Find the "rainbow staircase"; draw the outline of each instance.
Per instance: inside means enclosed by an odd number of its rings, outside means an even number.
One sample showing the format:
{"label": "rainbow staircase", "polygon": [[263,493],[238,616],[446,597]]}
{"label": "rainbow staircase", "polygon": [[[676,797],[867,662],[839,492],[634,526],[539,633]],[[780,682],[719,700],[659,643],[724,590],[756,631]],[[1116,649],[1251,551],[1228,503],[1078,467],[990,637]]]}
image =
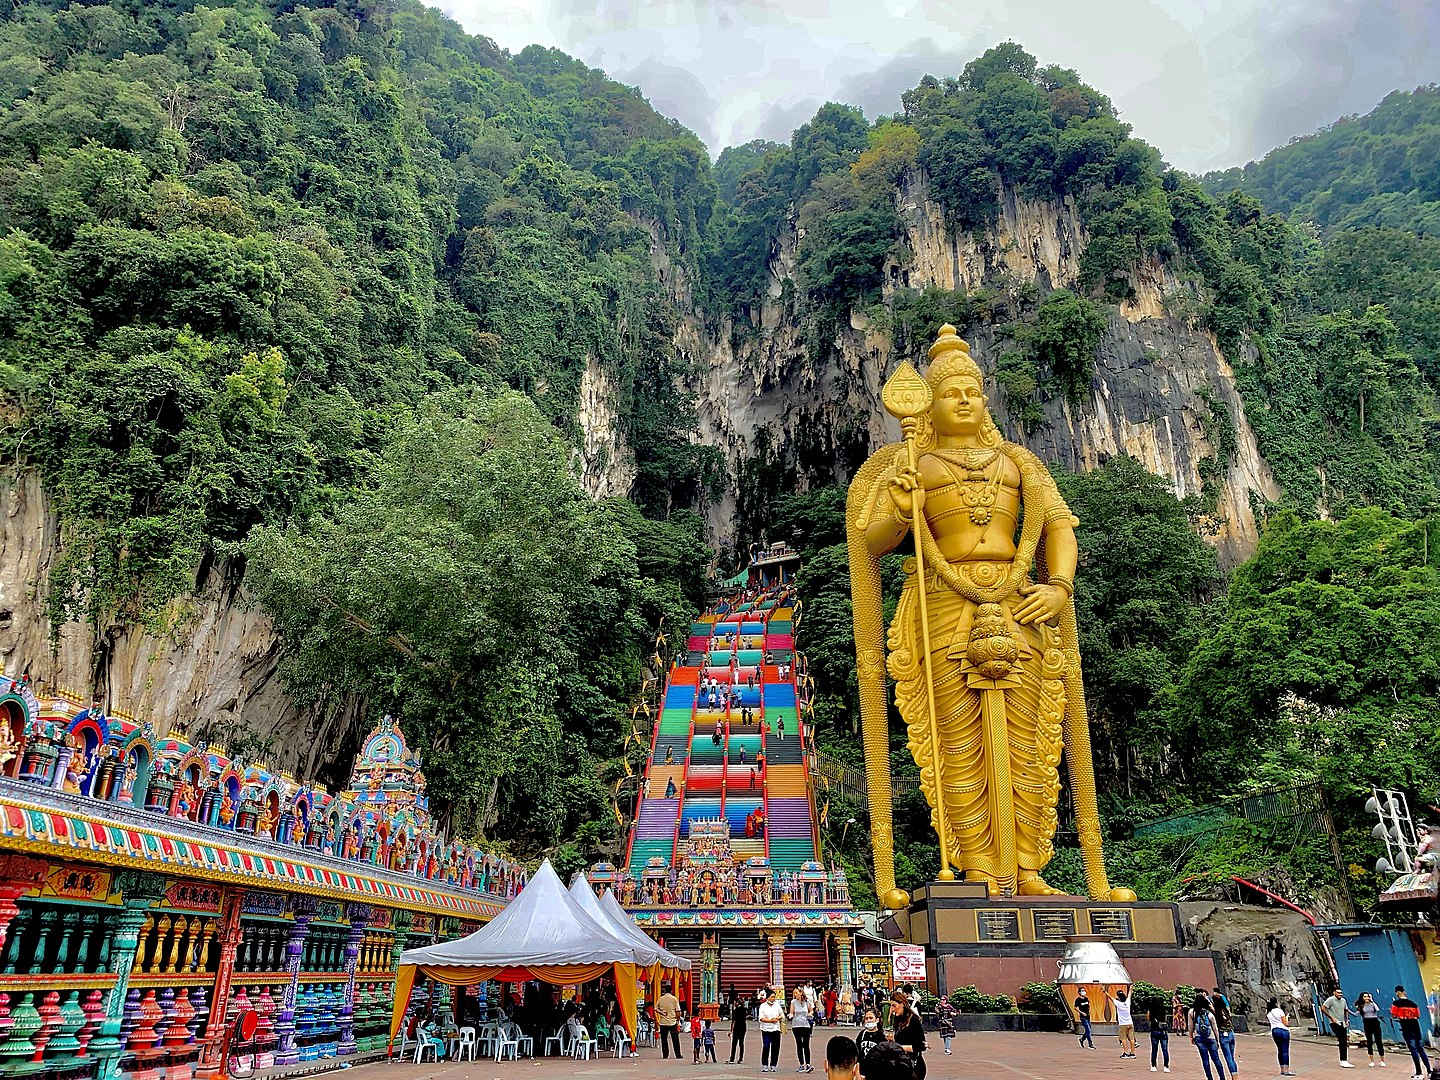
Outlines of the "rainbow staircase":
{"label": "rainbow staircase", "polygon": [[[766,601],[743,605],[722,616],[703,616],[692,623],[685,650],[671,670],[647,768],[645,790],[631,834],[626,866],[638,872],[657,856],[673,867],[694,821],[725,819],[730,826],[731,852],[737,856],[768,856],[773,871],[793,871],[818,858],[818,831],[793,672],[782,678],[779,667],[793,662],[793,610]],[[746,836],[748,819],[763,806],[766,824],[757,835]],[[700,692],[705,677],[717,679],[722,690]]]}

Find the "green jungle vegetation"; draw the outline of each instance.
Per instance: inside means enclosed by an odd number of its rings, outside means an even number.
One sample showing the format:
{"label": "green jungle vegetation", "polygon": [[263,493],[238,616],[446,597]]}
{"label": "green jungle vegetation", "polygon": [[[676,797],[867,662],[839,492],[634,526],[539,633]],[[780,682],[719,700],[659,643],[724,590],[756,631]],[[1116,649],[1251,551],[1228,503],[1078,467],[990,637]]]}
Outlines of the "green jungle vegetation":
{"label": "green jungle vegetation", "polygon": [[[1136,265],[1161,261],[1173,277],[1170,310],[1218,339],[1235,369],[1251,424],[1283,490],[1255,558],[1227,575],[1198,533],[1215,493],[1182,501],[1128,458],[1060,482],[1082,520],[1081,621],[1114,878],[1169,897],[1207,876],[1255,875],[1302,896],[1336,880],[1329,847],[1283,826],[1236,819],[1206,834],[1128,840],[1134,822],[1271,787],[1322,784],[1332,804],[1356,898],[1374,894],[1361,798],[1372,780],[1436,800],[1437,589],[1430,519],[1440,489],[1434,382],[1440,378],[1433,89],[1394,95],[1372,116],[1344,122],[1235,173],[1200,180],[1169,168],[1080,77],[1007,44],[907,92],[889,117],[828,103],[787,142],[730,147],[712,164],[701,142],[630,89],[551,49],[506,53],[414,0],[0,1],[0,442],[10,466],[38,470],[58,510],[65,553],[45,584],[52,623],[172,625],[189,593],[219,572],[266,608],[284,637],[286,682],[303,706],[391,710],[426,755],[436,802],[455,827],[576,868],[620,840],[610,791],[641,752],[629,718],[658,632],[675,633],[704,602],[711,555],[699,515],[722,482],[722,462],[699,444],[676,329],[688,322],[751,343],[776,246],[804,230],[781,299],[814,364],[824,363],[857,312],[913,356],[944,321],[989,334],[1008,414],[1030,428],[1055,397],[1083,406],[1113,305],[1131,296]],[[782,447],[766,439],[740,468],[739,547],[762,534],[790,537],[808,556],[801,584],[821,746],[843,762],[859,763],[841,487],[834,481],[867,450],[859,422]],[[1073,202],[1090,236],[1075,290],[1001,280],[969,294],[894,284],[908,258],[895,195],[920,183],[955,231],[986,229],[1010,197]],[[637,477],[627,499],[587,500],[572,472],[578,393],[598,370],[610,381]],[[931,874],[936,853],[912,788],[899,809],[903,885]],[[827,816],[839,854],[865,879],[866,830],[837,825],[865,810],[837,799]],[[1232,417],[1212,405],[1213,482],[1236,449]],[[1052,880],[1078,884],[1074,849],[1061,849]],[[896,724],[895,770],[914,772]]]}

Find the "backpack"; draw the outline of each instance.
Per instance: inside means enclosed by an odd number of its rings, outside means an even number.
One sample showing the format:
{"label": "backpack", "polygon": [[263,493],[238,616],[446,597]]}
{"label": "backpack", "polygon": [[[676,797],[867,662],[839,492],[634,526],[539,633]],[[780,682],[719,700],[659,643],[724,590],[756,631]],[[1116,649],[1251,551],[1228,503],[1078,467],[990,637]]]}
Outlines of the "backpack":
{"label": "backpack", "polygon": [[1214,1028],[1211,1016],[1208,1011],[1198,1011],[1194,1023],[1194,1038],[1199,1039],[1214,1039]]}
{"label": "backpack", "polygon": [[1213,1001],[1216,1021],[1221,1032],[1227,1033],[1234,1030],[1233,1017],[1228,1003],[1223,999],[1214,999]]}

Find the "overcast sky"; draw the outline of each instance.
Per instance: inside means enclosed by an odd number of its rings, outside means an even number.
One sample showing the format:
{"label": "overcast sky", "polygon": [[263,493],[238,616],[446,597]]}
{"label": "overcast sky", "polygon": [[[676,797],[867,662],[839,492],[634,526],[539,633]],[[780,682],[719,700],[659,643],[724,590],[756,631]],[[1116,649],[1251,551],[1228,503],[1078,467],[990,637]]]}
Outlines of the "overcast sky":
{"label": "overcast sky", "polygon": [[784,140],[827,99],[860,105],[871,118],[899,110],[899,95],[926,74],[952,75],[991,44],[1014,38],[1041,60],[1077,69],[1084,80],[1108,94],[1139,136],[1159,147],[1170,163],[1195,172],[1241,164],[1343,115],[1370,110],[1389,90],[1440,81],[1440,0],[872,0],[695,0],[675,3],[628,0],[440,0],[439,6],[472,32],[486,35],[514,53],[532,42],[559,47],[628,84],[637,85],[657,109],[691,127],[717,155],[723,147],[759,137]]}

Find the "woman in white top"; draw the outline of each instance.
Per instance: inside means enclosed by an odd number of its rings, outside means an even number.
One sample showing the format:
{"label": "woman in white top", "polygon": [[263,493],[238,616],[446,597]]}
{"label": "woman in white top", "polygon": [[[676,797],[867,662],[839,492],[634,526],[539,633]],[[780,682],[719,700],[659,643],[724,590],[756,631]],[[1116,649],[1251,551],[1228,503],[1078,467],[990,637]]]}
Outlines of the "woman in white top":
{"label": "woman in white top", "polygon": [[1289,1069],[1289,1054],[1291,1033],[1288,1027],[1288,1019],[1285,1012],[1279,1005],[1277,998],[1272,997],[1267,1004],[1267,1020],[1270,1026],[1272,1037],[1276,1045],[1278,1062],[1281,1076],[1295,1076],[1294,1072]]}
{"label": "woman in white top", "polygon": [[802,1073],[814,1072],[810,1060],[810,1040],[812,1025],[810,1000],[803,987],[796,987],[791,1000],[789,1017],[796,1047],[798,1067],[796,1071]]}
{"label": "woman in white top", "polygon": [[772,991],[766,990],[758,1010],[757,1017],[762,1039],[762,1073],[776,1071],[779,1050],[781,1027],[784,1010],[776,1000]]}

